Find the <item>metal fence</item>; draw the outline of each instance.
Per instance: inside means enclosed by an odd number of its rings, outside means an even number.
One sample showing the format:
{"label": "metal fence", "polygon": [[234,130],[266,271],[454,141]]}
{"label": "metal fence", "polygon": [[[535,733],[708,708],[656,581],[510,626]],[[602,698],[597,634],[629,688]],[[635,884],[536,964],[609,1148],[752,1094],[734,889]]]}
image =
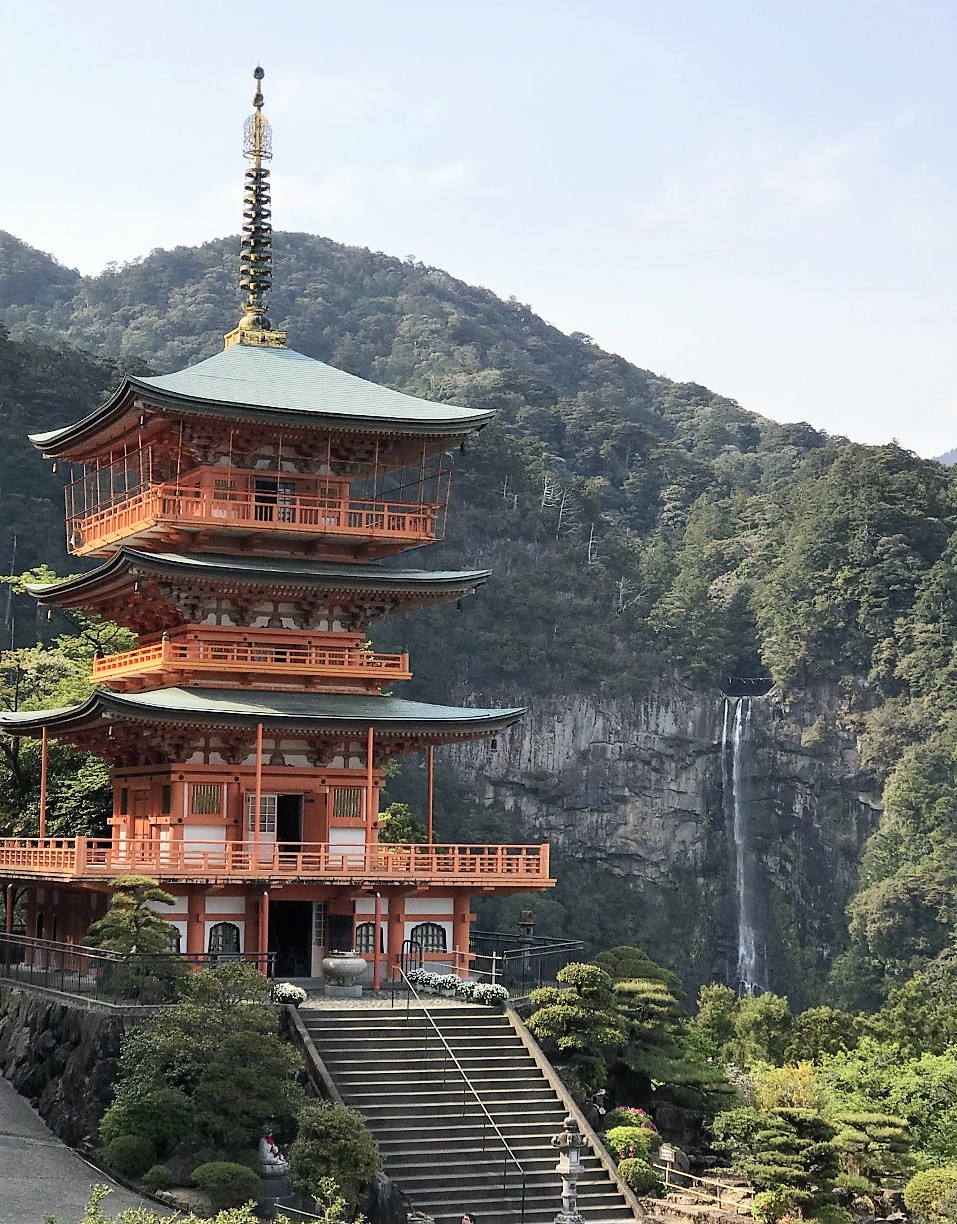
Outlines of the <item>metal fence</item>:
{"label": "metal fence", "polygon": [[506,986],[512,996],[523,996],[533,989],[555,982],[558,972],[568,964],[582,959],[584,954],[584,941],[554,939],[494,931],[473,931],[471,938],[472,958],[470,976]]}
{"label": "metal fence", "polygon": [[184,954],[118,953],[67,942],[32,938],[24,935],[2,933],[0,937],[0,979],[44,988],[113,1004],[159,1004],[176,999],[178,985],[190,969],[206,969],[231,961],[243,961],[271,974],[275,953],[264,957],[258,954]]}

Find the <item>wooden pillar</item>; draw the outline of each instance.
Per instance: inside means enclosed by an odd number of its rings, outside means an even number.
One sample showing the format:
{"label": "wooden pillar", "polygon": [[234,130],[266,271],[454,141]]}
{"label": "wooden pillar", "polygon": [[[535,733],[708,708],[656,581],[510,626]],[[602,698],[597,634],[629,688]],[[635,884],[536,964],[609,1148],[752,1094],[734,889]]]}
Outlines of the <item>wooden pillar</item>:
{"label": "wooden pillar", "polygon": [[405,897],[394,893],[389,896],[389,909],[387,921],[387,962],[390,979],[395,979],[398,975],[398,971],[401,965],[402,948],[405,934]]}
{"label": "wooden pillar", "polygon": [[263,725],[261,721],[257,723],[255,774],[255,790],[252,847],[253,866],[258,867],[259,861],[259,847],[261,814],[262,782],[263,732]]}
{"label": "wooden pillar", "polygon": [[268,889],[264,889],[259,902],[258,945],[259,967],[264,976],[269,977],[268,955],[269,949],[269,896]]}
{"label": "wooden pillar", "polygon": [[13,883],[7,885],[5,892],[5,933],[7,937],[4,950],[4,966],[9,967],[12,957],[12,940],[15,892]]}
{"label": "wooden pillar", "polygon": [[46,836],[47,787],[48,779],[48,730],[45,725],[42,730],[41,743],[41,768],[39,806],[39,837],[42,841]]}
{"label": "wooden pillar", "polygon": [[205,929],[206,916],[205,893],[195,888],[188,893],[187,912],[187,923],[186,954],[193,956],[200,956],[206,952]]}
{"label": "wooden pillar", "polygon": [[368,848],[374,844],[375,838],[374,788],[373,760],[374,744],[374,729],[370,726],[367,733],[366,791],[366,844]]}
{"label": "wooden pillar", "polygon": [[469,951],[470,947],[470,905],[471,897],[467,894],[458,892],[454,895],[453,908],[453,919],[452,942],[453,948],[458,954],[455,959],[455,971],[459,977],[467,977],[470,965]]}
{"label": "wooden pillar", "polygon": [[381,990],[381,981],[382,959],[380,948],[380,937],[382,918],[382,906],[380,893],[376,891],[374,901],[373,964],[373,991],[377,993]]}
{"label": "wooden pillar", "polygon": [[429,745],[427,759],[427,787],[428,791],[427,806],[427,842],[430,846],[434,843],[433,830],[433,809],[434,787],[434,745]]}

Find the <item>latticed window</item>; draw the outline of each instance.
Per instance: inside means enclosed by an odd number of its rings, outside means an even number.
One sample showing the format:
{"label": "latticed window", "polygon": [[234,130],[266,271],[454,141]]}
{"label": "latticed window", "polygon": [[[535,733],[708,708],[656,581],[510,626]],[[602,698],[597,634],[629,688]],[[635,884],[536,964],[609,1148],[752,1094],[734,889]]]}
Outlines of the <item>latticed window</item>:
{"label": "latticed window", "polygon": [[315,902],[313,914],[313,941],[316,946],[325,947],[326,943],[327,915],[326,902]]}
{"label": "latticed window", "polygon": [[424,952],[447,952],[447,940],[446,929],[443,925],[433,922],[423,922],[412,928],[411,935],[412,941],[419,944]]}
{"label": "latticed window", "polygon": [[[354,942],[355,951],[361,954],[373,954],[375,941],[374,935],[375,923],[369,921],[356,924]],[[384,952],[384,933],[380,924],[379,939],[379,953]]]}
{"label": "latticed window", "polygon": [[364,790],[360,787],[340,787],[333,790],[333,797],[332,814],[334,818],[361,818],[363,814],[363,806]]}
{"label": "latticed window", "polygon": [[197,815],[222,815],[223,789],[222,784],[215,783],[213,784],[192,784],[191,789],[191,813]]}
{"label": "latticed window", "polygon": [[214,481],[214,500],[235,500],[236,495],[237,483],[235,479],[226,479],[216,478]]}
{"label": "latticed window", "polygon": [[169,953],[179,954],[181,950],[181,933],[178,927],[169,923],[169,928],[166,933],[169,945]]}
{"label": "latticed window", "polygon": [[210,929],[208,945],[209,956],[239,957],[240,952],[240,932],[236,923],[226,922],[215,923]]}
{"label": "latticed window", "polygon": [[[277,824],[278,794],[260,794],[259,830],[260,834],[275,835]],[[248,793],[246,797],[246,820],[247,830],[250,834],[255,832],[254,814],[255,810],[255,793]]]}

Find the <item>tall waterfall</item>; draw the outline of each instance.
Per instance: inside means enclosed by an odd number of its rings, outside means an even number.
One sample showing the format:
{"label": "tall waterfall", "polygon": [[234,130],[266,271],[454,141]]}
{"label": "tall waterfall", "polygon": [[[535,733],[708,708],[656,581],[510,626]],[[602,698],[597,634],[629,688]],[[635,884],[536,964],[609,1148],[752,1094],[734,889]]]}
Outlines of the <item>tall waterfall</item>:
{"label": "tall waterfall", "polygon": [[733,832],[737,941],[736,984],[740,992],[751,993],[763,985],[759,964],[755,909],[755,855],[751,833],[750,777],[747,767],[751,734],[751,697],[734,699],[726,697],[724,703],[722,738],[722,774],[725,827]]}

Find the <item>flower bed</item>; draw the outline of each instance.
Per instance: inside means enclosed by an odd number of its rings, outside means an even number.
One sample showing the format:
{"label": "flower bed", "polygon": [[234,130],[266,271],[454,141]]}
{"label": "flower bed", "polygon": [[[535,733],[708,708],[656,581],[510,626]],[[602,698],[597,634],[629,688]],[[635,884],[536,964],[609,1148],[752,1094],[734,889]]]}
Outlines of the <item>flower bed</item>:
{"label": "flower bed", "polygon": [[418,991],[450,994],[464,1001],[472,1001],[490,1006],[505,1004],[509,996],[506,988],[497,984],[480,983],[470,979],[463,979],[453,974],[440,974],[421,968],[407,970],[406,977],[410,984]]}

